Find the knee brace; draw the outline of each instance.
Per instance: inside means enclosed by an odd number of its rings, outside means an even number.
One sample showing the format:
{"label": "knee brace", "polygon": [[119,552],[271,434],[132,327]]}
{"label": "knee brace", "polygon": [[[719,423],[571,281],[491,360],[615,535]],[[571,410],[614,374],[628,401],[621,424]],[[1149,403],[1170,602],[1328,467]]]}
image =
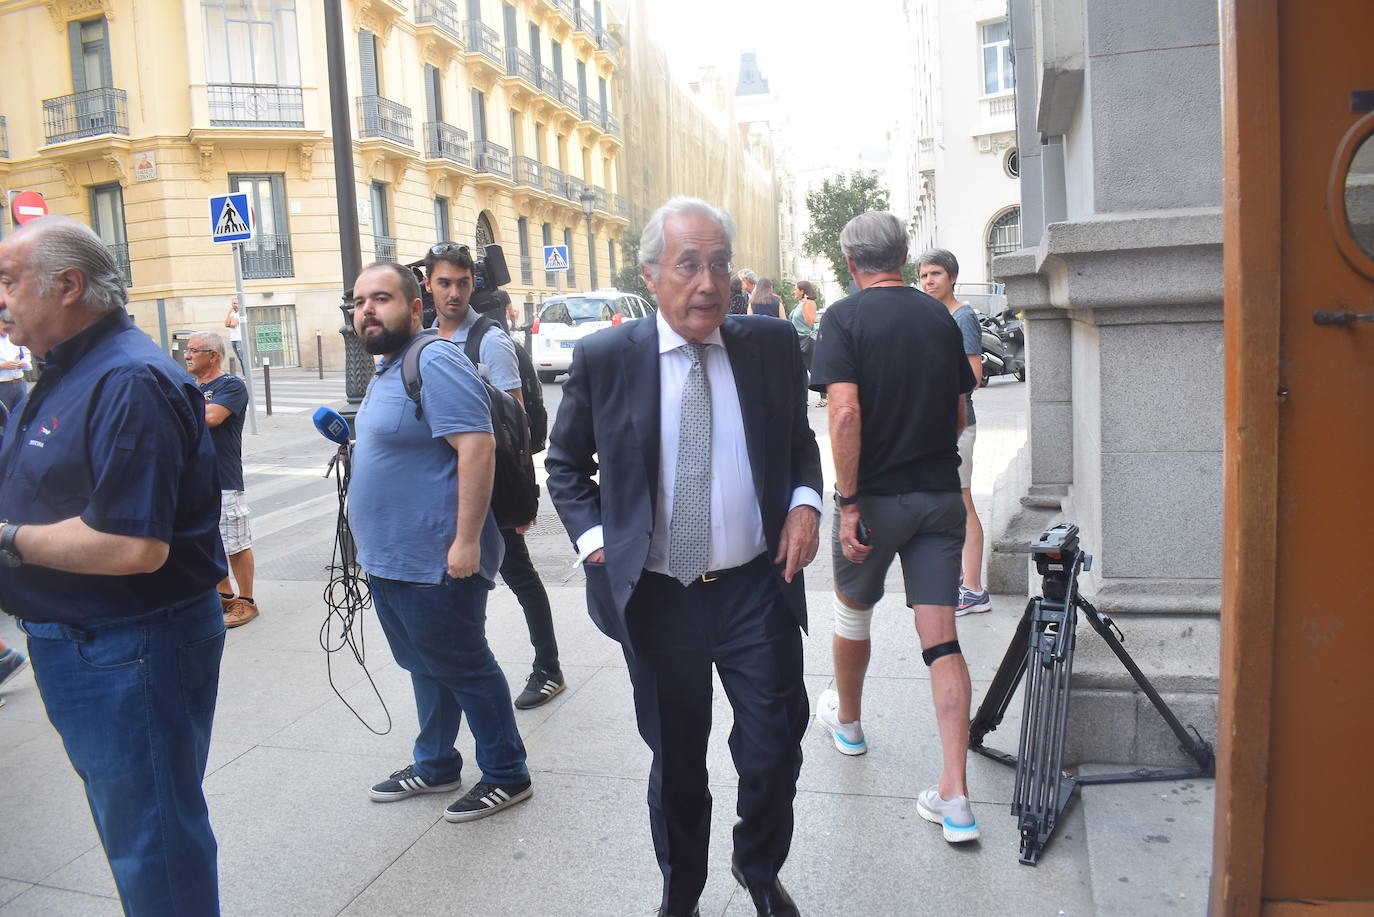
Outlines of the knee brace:
{"label": "knee brace", "polygon": [[936,645],[928,649],[922,651],[922,657],[925,664],[929,667],[938,659],[948,655],[961,654],[961,648],[957,640],[953,640],[948,642]]}
{"label": "knee brace", "polygon": [[870,636],[871,620],[873,613],[873,609],[861,610],[849,608],[836,597],[833,601],[835,624],[835,634],[846,639],[858,641],[868,640]]}

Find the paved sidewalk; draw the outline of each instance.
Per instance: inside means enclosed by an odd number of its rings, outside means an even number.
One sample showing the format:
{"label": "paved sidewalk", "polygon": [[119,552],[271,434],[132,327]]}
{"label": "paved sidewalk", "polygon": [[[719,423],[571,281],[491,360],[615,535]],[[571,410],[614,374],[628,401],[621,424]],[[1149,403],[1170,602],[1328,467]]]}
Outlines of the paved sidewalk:
{"label": "paved sidewalk", "polygon": [[[394,665],[371,612],[365,618],[367,665],[393,722],[388,735],[370,733],[332,693],[318,636],[325,614],[321,598],[335,511],[332,483],[319,478],[330,451],[302,414],[260,419],[260,437],[246,437],[249,497],[258,529],[260,619],[228,634],[206,791],[219,844],[225,915],[409,915],[605,917],[653,914],[661,890],[645,810],[649,756],[635,729],[628,678],[619,648],[597,632],[585,613],[579,572],[553,515],[547,511],[531,542],[549,582],[568,690],[543,708],[517,713],[536,789],[531,801],[488,819],[456,826],[441,819],[448,795],[426,796],[384,805],[368,801],[367,787],[409,761],[416,717],[407,674]],[[1211,781],[1096,788],[1072,806],[1037,868],[1017,864],[1017,827],[1008,812],[1013,772],[975,755],[969,761],[970,785],[984,839],[954,848],[915,812],[915,796],[937,779],[939,756],[927,674],[899,598],[880,604],[865,706],[869,754],[844,758],[814,724],[805,739],[794,846],[782,878],[807,916],[1198,914],[1205,904],[1211,821]],[[9,684],[0,718],[0,769],[7,777],[0,823],[0,915],[115,915],[121,913],[80,786],[45,716],[30,673]],[[726,741],[732,716],[719,689],[709,765],[716,800],[710,877],[701,905],[709,917],[748,917],[754,909],[728,872],[735,781]],[[1025,597],[996,597],[993,612],[960,619],[960,637],[972,670],[976,707],[1013,631]],[[522,685],[532,656],[522,616],[511,592],[498,585],[488,606],[491,643],[515,691]],[[813,700],[832,681],[827,561],[810,582],[811,633],[805,641],[807,688]],[[363,671],[344,653],[331,656],[334,683],[371,724],[386,723]],[[1003,451],[1008,461],[1020,446],[1013,423],[1000,439],[987,427],[988,461],[974,480],[981,506]],[[1015,750],[1020,702],[989,743]],[[458,739],[468,785],[477,777],[467,730]],[[1024,390],[993,386],[1010,405]],[[0,636],[14,640],[13,621],[0,617]]]}

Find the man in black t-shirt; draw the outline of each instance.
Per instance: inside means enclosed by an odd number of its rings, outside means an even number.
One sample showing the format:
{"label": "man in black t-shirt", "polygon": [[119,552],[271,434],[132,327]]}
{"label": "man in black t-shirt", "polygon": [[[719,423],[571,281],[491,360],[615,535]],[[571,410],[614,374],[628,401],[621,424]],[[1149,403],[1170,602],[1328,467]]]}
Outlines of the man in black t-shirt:
{"label": "man in black t-shirt", "polygon": [[956,442],[965,421],[965,395],[976,385],[958,328],[944,305],[903,283],[901,269],[907,258],[907,232],[891,213],[872,212],[853,218],[841,233],[840,244],[859,290],[826,310],[812,367],[811,387],[828,395],[830,433],[836,473],[832,550],[836,588],[834,654],[836,688],[822,693],[815,714],[842,754],[857,755],[867,751],[860,719],[862,686],[871,650],[869,631],[873,607],[883,595],[886,573],[895,556],[901,558],[907,603],[914,610],[916,631],[929,668],[944,756],[940,782],[917,796],[918,814],[943,826],[943,836],[952,843],[975,840],[979,832],[967,798],[966,763],[971,690],[968,671],[957,640],[955,609],[965,527]]}
{"label": "man in black t-shirt", "polygon": [[185,354],[187,367],[205,397],[206,419],[216,454],[221,493],[220,533],[237,592],[227,575],[218,586],[227,628],[238,627],[254,619],[259,612],[253,597],[254,563],[249,522],[249,509],[244,498],[244,478],[242,464],[242,435],[245,413],[249,406],[247,389],[242,379],[224,372],[222,368],[227,359],[224,341],[217,333],[199,332],[190,337]]}

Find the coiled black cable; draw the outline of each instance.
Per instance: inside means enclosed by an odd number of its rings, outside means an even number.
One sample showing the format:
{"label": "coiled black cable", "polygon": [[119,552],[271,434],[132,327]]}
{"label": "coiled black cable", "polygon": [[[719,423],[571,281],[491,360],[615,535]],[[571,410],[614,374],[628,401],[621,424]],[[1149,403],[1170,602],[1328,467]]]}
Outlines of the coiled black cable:
{"label": "coiled black cable", "polygon": [[[356,559],[356,547],[347,519],[347,493],[351,475],[351,445],[344,445],[331,460],[325,476],[335,475],[338,498],[338,511],[333,553],[328,570],[330,578],[322,594],[327,613],[320,630],[319,641],[326,654],[326,665],[330,687],[336,695],[361,723],[376,735],[387,735],[393,726],[390,713],[366,664],[365,638],[361,624],[361,615],[372,603],[369,588]],[[386,719],[386,729],[379,730],[369,723],[339,691],[332,674],[332,656],[347,648],[365,675]]]}

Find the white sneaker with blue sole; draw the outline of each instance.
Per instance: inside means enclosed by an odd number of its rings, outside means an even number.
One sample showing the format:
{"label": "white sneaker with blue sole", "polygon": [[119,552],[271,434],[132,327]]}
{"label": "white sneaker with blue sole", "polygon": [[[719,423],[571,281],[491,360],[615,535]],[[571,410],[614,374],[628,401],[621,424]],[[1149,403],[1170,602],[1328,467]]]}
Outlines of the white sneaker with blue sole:
{"label": "white sneaker with blue sole", "polygon": [[816,721],[831,733],[836,749],[843,754],[851,756],[863,755],[866,751],[866,742],[860,721],[845,723],[840,722],[838,714],[839,701],[837,692],[833,689],[825,689],[817,701]]}
{"label": "white sneaker with blue sole", "polygon": [[979,836],[979,830],[971,810],[971,806],[966,796],[959,796],[946,800],[940,796],[937,786],[922,792],[917,799],[917,810],[921,817],[928,821],[941,825],[944,839],[950,843],[960,843],[976,840]]}

